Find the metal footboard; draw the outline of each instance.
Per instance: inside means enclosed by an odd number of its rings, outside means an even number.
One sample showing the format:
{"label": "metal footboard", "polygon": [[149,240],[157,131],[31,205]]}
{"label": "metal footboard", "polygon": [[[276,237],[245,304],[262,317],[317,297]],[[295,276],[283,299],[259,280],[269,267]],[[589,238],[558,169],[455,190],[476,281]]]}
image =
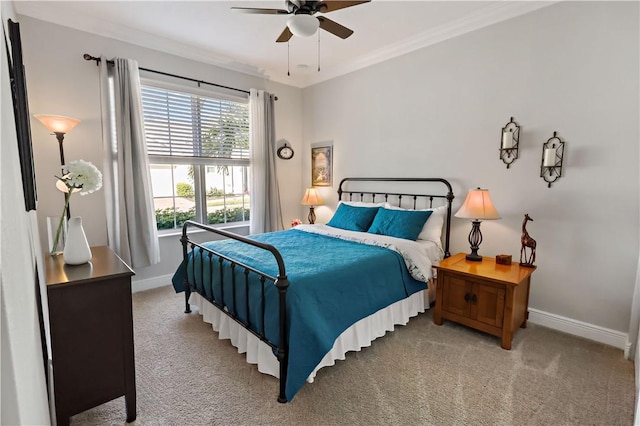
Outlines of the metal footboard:
{"label": "metal footboard", "polygon": [[[287,326],[286,295],[289,284],[286,273],[284,262],[280,253],[274,246],[256,241],[242,236],[188,220],[183,225],[181,241],[183,248],[185,303],[185,313],[191,313],[189,299],[192,291],[197,292],[220,310],[255,336],[275,350],[279,365],[279,391],[278,402],[287,402],[285,393],[289,350],[286,330]],[[274,277],[270,275],[215,251],[191,240],[188,235],[188,227],[194,227],[245,243],[270,252],[276,260],[278,267],[278,275]],[[278,344],[271,342],[267,337],[265,331],[266,326],[265,315],[265,286],[270,282],[276,286],[278,291],[278,310],[279,314],[278,335]],[[209,262],[210,268],[216,261],[221,265],[219,279],[222,294],[220,300],[216,299],[212,288],[212,297],[197,291],[196,256],[200,258],[200,279],[204,280],[204,263]],[[252,274],[256,276],[261,284],[261,293],[260,314],[262,318],[262,330],[255,330],[250,322],[249,291],[249,279]],[[221,264],[226,261],[230,264],[231,275],[232,297],[230,305],[226,304],[224,298],[224,269]],[[236,300],[236,285],[245,285],[245,300]],[[246,310],[246,322],[239,318],[237,314],[237,305],[243,303]],[[193,283],[189,282],[187,267],[190,252],[192,253]],[[244,283],[237,283],[235,270],[243,271]],[[216,278],[211,273],[212,284]],[[193,251],[197,247],[199,251]]]}

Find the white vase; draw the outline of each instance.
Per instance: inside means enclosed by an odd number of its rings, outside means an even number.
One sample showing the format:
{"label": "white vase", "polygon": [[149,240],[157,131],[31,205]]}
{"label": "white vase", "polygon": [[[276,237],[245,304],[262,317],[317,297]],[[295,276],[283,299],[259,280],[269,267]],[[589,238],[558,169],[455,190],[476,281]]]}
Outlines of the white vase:
{"label": "white vase", "polygon": [[67,227],[67,236],[66,243],[64,248],[63,257],[65,264],[72,265],[78,265],[86,263],[90,261],[92,257],[91,251],[82,225],[82,217],[73,217],[69,219]]}

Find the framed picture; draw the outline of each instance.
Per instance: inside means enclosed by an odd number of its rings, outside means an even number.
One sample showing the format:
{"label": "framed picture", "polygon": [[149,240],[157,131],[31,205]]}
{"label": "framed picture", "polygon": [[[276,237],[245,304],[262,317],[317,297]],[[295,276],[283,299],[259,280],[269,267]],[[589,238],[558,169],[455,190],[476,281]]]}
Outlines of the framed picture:
{"label": "framed picture", "polygon": [[330,142],[323,142],[321,143],[312,144],[311,149],[311,186],[329,187],[332,186],[333,144]]}

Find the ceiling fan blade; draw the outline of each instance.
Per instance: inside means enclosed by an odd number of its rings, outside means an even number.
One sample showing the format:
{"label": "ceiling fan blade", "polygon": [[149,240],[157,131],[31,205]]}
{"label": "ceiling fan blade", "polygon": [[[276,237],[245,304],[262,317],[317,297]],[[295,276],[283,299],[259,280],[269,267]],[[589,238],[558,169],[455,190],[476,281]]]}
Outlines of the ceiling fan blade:
{"label": "ceiling fan blade", "polygon": [[284,30],[281,34],[276,41],[277,42],[286,42],[290,40],[290,39],[293,35],[289,28],[287,27],[286,26]]}
{"label": "ceiling fan blade", "polygon": [[245,13],[256,14],[264,14],[283,15],[287,15],[291,12],[281,9],[267,9],[257,8],[235,7],[231,7],[232,10],[234,10]]}
{"label": "ceiling fan blade", "polygon": [[341,9],[361,4],[370,2],[372,0],[363,0],[359,1],[323,1],[318,10],[319,12],[324,13],[330,12]]}
{"label": "ceiling fan blade", "polygon": [[343,39],[347,38],[353,34],[353,30],[350,29],[341,25],[336,22],[329,19],[323,16],[318,16],[317,18],[320,22],[319,26],[324,30],[329,32]]}

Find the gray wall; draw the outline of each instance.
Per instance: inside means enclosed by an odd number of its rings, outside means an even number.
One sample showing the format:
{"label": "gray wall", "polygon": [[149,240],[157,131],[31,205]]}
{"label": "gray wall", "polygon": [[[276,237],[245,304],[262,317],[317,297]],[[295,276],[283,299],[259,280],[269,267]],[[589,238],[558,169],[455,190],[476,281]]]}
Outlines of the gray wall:
{"label": "gray wall", "polygon": [[[95,63],[85,61],[81,55],[87,53],[98,56],[131,58],[137,60],[141,67],[167,72],[247,90],[251,88],[263,89],[276,94],[279,99],[276,103],[276,139],[286,139],[297,151],[301,145],[302,125],[302,98],[300,89],[272,82],[268,80],[181,58],[157,51],[30,18],[21,15],[22,36],[29,93],[30,111],[34,114],[42,113],[77,117],[83,121],[64,138],[65,161],[80,159],[93,162],[102,171],[102,138],[98,68]],[[43,250],[46,243],[46,217],[59,215],[63,207],[63,196],[55,188],[55,175],[59,173],[58,145],[56,140],[36,119],[31,121],[38,192],[38,216]],[[90,246],[107,244],[104,192],[100,191],[86,196],[74,196],[71,201],[71,211],[74,216],[81,216]],[[296,155],[291,161],[277,161],[284,220],[286,224],[299,215],[299,202],[304,194],[299,182],[301,164],[300,155]],[[148,279],[173,273],[182,255],[177,236],[160,237],[161,264],[146,268],[137,268],[135,280]],[[170,82],[194,87],[194,83],[168,78]],[[158,74],[141,73],[141,77],[162,78]]]}
{"label": "gray wall", "polygon": [[[537,243],[537,270],[534,274],[529,306],[549,313],[619,331],[627,332],[638,257],[639,133],[639,53],[638,2],[563,2],[304,89],[304,117],[314,117],[303,128],[305,145],[303,179],[309,175],[309,144],[319,141],[334,140],[334,182],[346,176],[372,175],[429,176],[445,177],[452,182],[456,196],[453,207],[457,210],[470,188],[488,188],[503,220],[482,222],[484,240],[479,251],[486,257],[505,252],[519,259],[521,224],[525,212],[535,220],[526,227]],[[549,189],[539,175],[542,144],[556,131],[566,141],[565,174]],[[498,158],[500,130],[512,115],[521,126],[520,158],[508,169]],[[468,251],[469,220],[453,219],[452,252]],[[327,221],[335,205],[334,188],[322,192],[330,205],[317,209],[318,223]]]}

